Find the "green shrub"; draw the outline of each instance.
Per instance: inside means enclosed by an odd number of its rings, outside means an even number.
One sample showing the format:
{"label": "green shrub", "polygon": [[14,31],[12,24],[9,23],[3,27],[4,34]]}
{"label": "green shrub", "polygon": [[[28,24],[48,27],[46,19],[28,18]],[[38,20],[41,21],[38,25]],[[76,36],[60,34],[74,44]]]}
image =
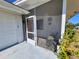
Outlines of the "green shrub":
{"label": "green shrub", "polygon": [[[70,24],[67,24],[64,36],[61,42],[60,43],[60,50],[58,54],[57,55],[59,59],[69,59],[69,57],[72,53],[73,55],[73,51],[68,51],[67,47],[68,48],[70,44],[70,43],[74,42],[74,39],[73,38],[75,34],[75,33],[74,29],[73,31],[74,25],[69,23]],[[72,47],[72,49],[73,49],[73,48]],[[77,52],[76,51],[76,53],[77,53]]]}

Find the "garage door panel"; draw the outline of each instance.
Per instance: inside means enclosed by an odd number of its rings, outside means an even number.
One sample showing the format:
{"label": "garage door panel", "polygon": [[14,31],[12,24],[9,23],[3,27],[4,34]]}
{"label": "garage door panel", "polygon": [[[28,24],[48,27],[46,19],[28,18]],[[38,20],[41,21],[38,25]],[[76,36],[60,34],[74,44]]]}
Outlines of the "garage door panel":
{"label": "garage door panel", "polygon": [[0,50],[7,47],[12,45],[18,42],[17,37],[17,24],[16,19],[17,21],[16,16],[7,14],[1,14],[0,12]]}

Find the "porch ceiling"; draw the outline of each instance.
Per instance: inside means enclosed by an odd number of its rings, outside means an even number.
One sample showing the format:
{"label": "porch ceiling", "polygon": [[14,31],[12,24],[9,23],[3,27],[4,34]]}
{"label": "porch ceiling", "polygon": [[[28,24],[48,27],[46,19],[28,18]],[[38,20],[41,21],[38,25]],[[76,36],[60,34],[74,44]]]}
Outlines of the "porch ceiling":
{"label": "porch ceiling", "polygon": [[16,6],[9,3],[2,0],[0,0],[0,12],[9,13],[21,15],[22,14],[28,14],[29,12],[28,11]]}
{"label": "porch ceiling", "polygon": [[51,0],[26,0],[26,1],[18,5],[19,6],[28,10],[30,10],[41,5],[50,1]]}

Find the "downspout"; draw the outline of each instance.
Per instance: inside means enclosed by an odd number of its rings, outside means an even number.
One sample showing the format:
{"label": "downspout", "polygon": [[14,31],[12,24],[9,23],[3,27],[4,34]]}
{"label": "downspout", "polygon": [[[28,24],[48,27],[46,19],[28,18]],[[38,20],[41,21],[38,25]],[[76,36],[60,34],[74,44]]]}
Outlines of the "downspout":
{"label": "downspout", "polygon": [[61,40],[63,38],[65,30],[66,18],[66,12],[67,4],[67,0],[63,0],[63,4],[62,11],[62,16],[61,29]]}

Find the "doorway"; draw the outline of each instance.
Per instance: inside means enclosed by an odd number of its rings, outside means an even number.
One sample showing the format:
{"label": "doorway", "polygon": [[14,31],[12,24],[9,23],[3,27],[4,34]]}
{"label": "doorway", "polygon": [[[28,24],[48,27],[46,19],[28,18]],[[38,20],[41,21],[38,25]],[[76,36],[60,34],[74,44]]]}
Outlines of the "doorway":
{"label": "doorway", "polygon": [[34,15],[32,16],[30,16],[26,18],[26,31],[27,39],[27,43],[29,43],[33,45],[36,45],[37,43],[37,28],[36,24],[37,26],[36,21],[36,16]]}

